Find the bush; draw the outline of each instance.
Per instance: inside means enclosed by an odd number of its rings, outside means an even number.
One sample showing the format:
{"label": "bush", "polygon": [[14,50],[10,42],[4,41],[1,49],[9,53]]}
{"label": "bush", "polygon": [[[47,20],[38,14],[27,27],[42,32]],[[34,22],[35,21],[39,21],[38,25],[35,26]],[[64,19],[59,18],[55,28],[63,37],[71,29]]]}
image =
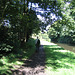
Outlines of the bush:
{"label": "bush", "polygon": [[74,36],[73,38],[70,36],[63,36],[59,38],[58,41],[60,43],[62,43],[73,44],[75,43]]}

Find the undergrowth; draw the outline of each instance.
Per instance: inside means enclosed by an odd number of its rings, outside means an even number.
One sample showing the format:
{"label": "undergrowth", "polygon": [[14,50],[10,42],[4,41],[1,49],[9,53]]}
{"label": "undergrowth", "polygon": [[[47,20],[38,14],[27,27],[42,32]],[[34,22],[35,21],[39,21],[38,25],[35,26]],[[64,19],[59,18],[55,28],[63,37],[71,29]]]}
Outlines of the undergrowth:
{"label": "undergrowth", "polygon": [[25,60],[29,58],[35,51],[35,40],[33,39],[29,39],[29,41],[24,45],[23,46],[23,47],[18,49],[17,47],[18,50],[15,50],[18,52],[13,53],[13,52],[6,56],[2,56],[0,59],[0,75],[11,75],[12,72],[11,71],[12,68],[13,70],[16,69],[15,65],[19,66],[23,64],[25,62],[20,60]]}

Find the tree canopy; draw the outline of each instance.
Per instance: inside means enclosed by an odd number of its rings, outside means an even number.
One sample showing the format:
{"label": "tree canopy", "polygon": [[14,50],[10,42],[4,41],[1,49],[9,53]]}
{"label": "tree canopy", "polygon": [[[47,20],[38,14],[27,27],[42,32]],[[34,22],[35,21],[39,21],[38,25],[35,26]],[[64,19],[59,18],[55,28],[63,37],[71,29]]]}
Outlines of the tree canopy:
{"label": "tree canopy", "polygon": [[[75,13],[74,9],[75,11],[75,7],[74,4],[75,6],[74,0],[0,0],[0,41],[1,43],[5,43],[12,46],[17,46],[14,44],[18,43],[18,46],[22,44],[23,42],[27,42],[32,33],[37,33],[41,28],[41,30],[45,29],[47,25],[51,25],[52,23],[52,25],[49,32],[49,37],[53,35],[54,38],[54,36],[56,37],[64,35],[66,36],[67,35],[73,35],[75,32],[75,25],[74,27],[75,21],[74,23],[75,19]],[[43,17],[44,17],[44,21],[43,22],[38,19],[37,16],[38,15],[39,15]],[[55,16],[55,18],[51,18],[53,17],[54,14]]]}
{"label": "tree canopy", "polygon": [[[60,4],[62,5],[62,9],[61,7],[62,12],[60,13],[62,13],[62,17],[61,20],[59,20],[53,23],[50,28],[48,32],[48,34],[51,39],[55,41],[66,43],[73,44],[75,44],[75,18],[74,13],[75,13],[74,9],[75,11],[74,0],[73,0],[69,2],[68,1],[65,3]],[[55,32],[55,33],[54,34],[54,32]]]}

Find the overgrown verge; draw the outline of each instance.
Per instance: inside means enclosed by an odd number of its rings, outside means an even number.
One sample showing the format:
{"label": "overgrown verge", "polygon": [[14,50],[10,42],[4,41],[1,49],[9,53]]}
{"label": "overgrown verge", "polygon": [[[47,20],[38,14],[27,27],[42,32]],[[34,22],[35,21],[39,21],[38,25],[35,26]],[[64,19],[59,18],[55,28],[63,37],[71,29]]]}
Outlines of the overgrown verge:
{"label": "overgrown verge", "polygon": [[[9,53],[8,55],[4,55],[2,56],[2,54],[0,54],[2,57],[0,58],[0,75],[10,75],[11,74],[11,69],[13,69],[13,70],[17,68],[15,68],[15,65],[18,66],[22,65],[25,62],[20,60],[25,60],[28,59],[35,52],[35,40],[34,39],[29,39],[29,41],[26,44],[23,45],[23,47],[20,48],[17,48],[17,50],[15,50],[16,52]],[[16,48],[15,49],[16,49]]]}
{"label": "overgrown verge", "polygon": [[47,75],[74,75],[75,71],[75,53],[71,52],[67,50],[65,50],[61,47],[57,45],[45,45],[44,48],[45,48],[46,58],[46,70],[45,68]]}

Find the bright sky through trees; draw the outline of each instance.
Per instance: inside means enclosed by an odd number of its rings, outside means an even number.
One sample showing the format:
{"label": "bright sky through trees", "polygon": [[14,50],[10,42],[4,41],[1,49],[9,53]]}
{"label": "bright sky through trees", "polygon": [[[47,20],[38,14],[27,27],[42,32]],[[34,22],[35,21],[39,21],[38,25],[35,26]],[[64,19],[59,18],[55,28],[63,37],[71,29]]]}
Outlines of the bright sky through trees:
{"label": "bright sky through trees", "polygon": [[[33,2],[32,4],[33,10],[35,10],[38,18],[40,19],[38,20],[42,20],[40,21],[45,22],[45,17],[40,15],[40,14],[44,14],[45,12],[49,12],[50,10],[51,9],[47,8],[48,11],[45,10],[39,7],[37,3],[34,4]],[[50,17],[51,15],[51,19],[52,19],[56,18],[55,14],[51,13]],[[29,3],[29,9],[31,4],[31,3]]]}
{"label": "bright sky through trees", "polygon": [[[41,15],[41,14],[45,14],[45,12],[50,12],[50,10],[51,9],[47,8],[47,11],[39,7],[37,3],[33,4],[35,3],[32,3],[32,6],[36,12],[37,16],[39,19],[40,20],[43,22],[47,21],[49,20],[44,18],[46,17],[42,16]],[[53,13],[52,13],[47,17],[50,17],[52,19],[56,19],[57,21],[57,16]],[[64,7],[63,9],[65,10],[66,8],[65,7],[69,6],[70,2],[67,2]],[[58,18],[63,19],[61,17]],[[64,14],[66,13],[61,12]]]}

